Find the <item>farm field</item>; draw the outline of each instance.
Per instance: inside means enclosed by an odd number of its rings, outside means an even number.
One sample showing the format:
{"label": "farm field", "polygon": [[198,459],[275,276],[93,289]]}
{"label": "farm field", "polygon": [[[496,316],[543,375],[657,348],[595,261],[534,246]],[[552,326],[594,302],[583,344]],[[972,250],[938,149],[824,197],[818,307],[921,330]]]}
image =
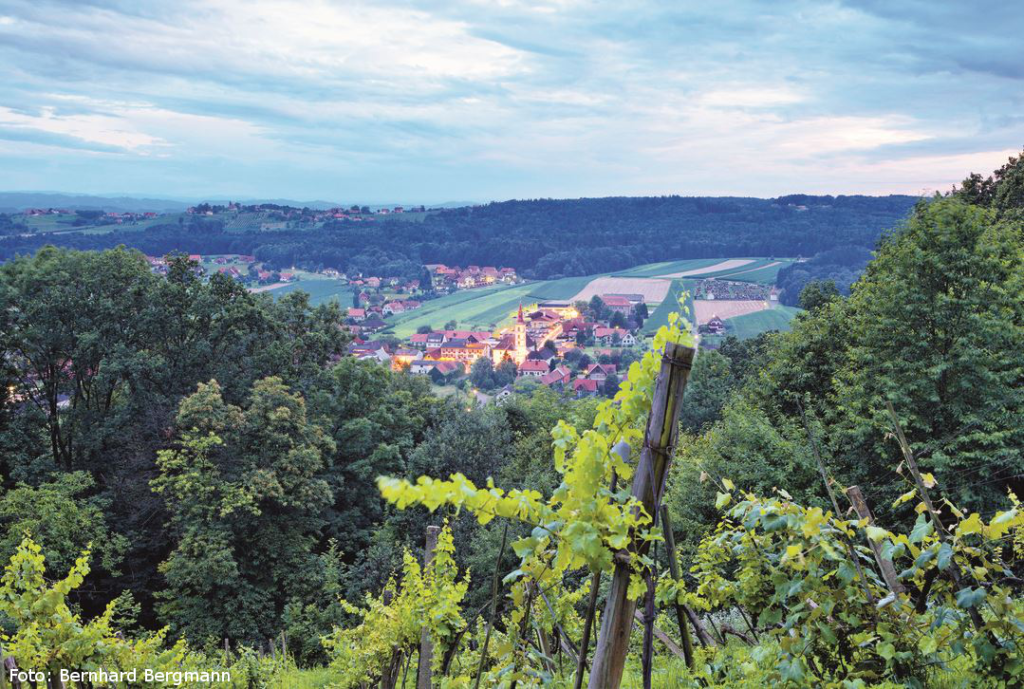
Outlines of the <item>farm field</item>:
{"label": "farm field", "polygon": [[715,264],[701,267],[692,267],[678,272],[668,273],[658,276],[671,278],[692,277],[711,275],[734,270],[747,266],[756,261],[753,259],[728,259]]}
{"label": "farm field", "polygon": [[[385,319],[389,326],[386,332],[401,338],[414,334],[419,327],[427,325],[437,329],[453,319],[460,329],[493,330],[506,325],[520,302],[527,307],[544,300],[588,300],[595,294],[620,293],[642,293],[651,308],[651,316],[643,329],[644,334],[650,334],[667,321],[668,314],[675,310],[679,293],[683,291],[692,291],[697,280],[713,275],[733,276],[739,281],[771,283],[778,269],[789,263],[787,259],[751,258],[741,259],[724,259],[716,258],[648,264],[624,271],[586,276],[577,276],[511,286],[501,285],[459,291],[424,303],[420,309]],[[750,307],[726,306],[731,303],[724,300],[715,302],[722,318],[752,312]],[[712,267],[713,272],[685,278],[672,279],[655,277],[670,272],[698,271]],[[304,288],[315,281],[304,280],[284,288],[273,289],[274,295]],[[688,301],[691,321],[698,322],[699,316],[692,298]],[[342,306],[348,306],[351,296],[350,291],[342,300]],[[769,308],[765,302],[758,302],[760,308]]]}
{"label": "farm field", "polygon": [[791,322],[802,310],[796,307],[778,306],[777,307],[728,319],[726,323],[728,333],[742,339],[746,339],[757,336],[761,333],[776,330],[784,332],[790,330]]}
{"label": "farm field", "polygon": [[661,303],[665,298],[671,285],[671,280],[651,278],[606,276],[597,278],[592,280],[571,299],[575,301],[589,301],[594,295],[611,294],[643,294],[645,303],[652,304]]}
{"label": "farm field", "polygon": [[570,300],[585,287],[592,280],[599,276],[590,275],[570,277],[549,281],[536,282],[531,285],[530,296],[538,300]]}
{"label": "farm field", "polygon": [[641,331],[645,335],[650,335],[657,331],[661,326],[667,324],[669,314],[678,310],[678,300],[681,293],[685,291],[690,293],[686,303],[690,313],[684,314],[692,323],[694,316],[694,301],[692,297],[693,289],[690,281],[681,279],[671,281],[671,286],[660,305],[653,311],[645,323]]}
{"label": "farm field", "polygon": [[704,325],[716,316],[724,320],[769,309],[769,302],[761,300],[702,300],[695,300],[693,314],[697,325]]}
{"label": "farm field", "polygon": [[713,278],[718,279],[765,284],[774,284],[778,271],[794,263],[794,259],[778,258],[747,258],[743,259],[712,259],[702,260],[700,265],[689,265],[697,262],[679,262],[664,264],[653,264],[629,271],[630,275],[648,274],[659,277],[705,279]]}
{"label": "farm field", "polygon": [[511,286],[504,285],[464,290],[425,302],[421,308],[386,320],[396,337],[407,337],[415,333],[418,328],[426,324],[438,330],[449,320],[455,320],[460,328],[471,329],[492,329],[503,322],[521,299],[525,307],[537,301],[529,294],[537,282]]}
{"label": "farm field", "polygon": [[315,306],[332,301],[337,301],[344,310],[352,306],[353,290],[348,284],[343,284],[336,280],[327,278],[312,278],[284,284],[285,285],[264,291],[271,294],[275,299],[279,299],[287,294],[297,291],[307,292],[310,296],[310,303]]}
{"label": "farm field", "polygon": [[725,259],[714,258],[710,259],[693,259],[654,263],[634,267],[629,269],[612,272],[613,275],[625,277],[656,277],[678,272],[693,270],[698,270],[721,263]]}

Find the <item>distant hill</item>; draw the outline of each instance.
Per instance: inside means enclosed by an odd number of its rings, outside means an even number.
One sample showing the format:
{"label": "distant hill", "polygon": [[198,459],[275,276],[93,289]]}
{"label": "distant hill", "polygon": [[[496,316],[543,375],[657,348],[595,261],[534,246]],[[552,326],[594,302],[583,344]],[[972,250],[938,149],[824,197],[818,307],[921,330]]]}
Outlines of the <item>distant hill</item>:
{"label": "distant hill", "polygon": [[910,196],[818,196],[798,195],[768,199],[729,197],[618,197],[559,200],[518,200],[440,210],[412,223],[382,215],[359,221],[338,218],[312,224],[292,222],[261,231],[259,225],[238,232],[224,215],[193,216],[153,223],[140,232],[116,229],[106,234],[69,233],[43,236],[10,236],[0,241],[0,259],[31,252],[48,242],[84,249],[101,249],[124,243],[156,256],[176,250],[192,253],[247,253],[275,267],[332,267],[343,271],[416,278],[425,263],[510,266],[528,278],[544,279],[597,274],[660,261],[703,258],[762,257],[809,257],[840,247],[873,248],[883,232],[901,223],[918,199]]}
{"label": "distant hill", "polygon": [[[354,204],[327,200],[299,201],[293,199],[240,197],[228,198],[214,197],[190,200],[136,197],[128,195],[112,196],[45,192],[0,192],[0,213],[15,213],[34,208],[64,208],[72,210],[102,210],[108,212],[149,212],[168,213],[184,211],[188,207],[205,201],[212,204],[227,204],[230,200],[247,204],[266,204],[323,210],[338,207],[347,207]],[[425,204],[432,208],[448,208],[472,205],[468,202],[448,202],[437,204]],[[397,204],[363,204],[374,210],[397,205],[411,206],[422,205],[411,203]]]}
{"label": "distant hill", "polygon": [[0,192],[0,212],[10,213],[23,211],[30,208],[64,208],[72,210],[102,210],[108,212],[153,212],[164,213],[184,211],[190,204],[186,202],[176,200],[127,197],[113,197],[42,192]]}

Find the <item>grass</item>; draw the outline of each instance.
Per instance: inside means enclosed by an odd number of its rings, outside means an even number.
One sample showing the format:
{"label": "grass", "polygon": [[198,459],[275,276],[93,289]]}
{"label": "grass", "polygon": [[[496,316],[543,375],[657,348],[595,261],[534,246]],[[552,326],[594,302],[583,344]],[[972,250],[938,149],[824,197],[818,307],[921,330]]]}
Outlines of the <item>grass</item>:
{"label": "grass", "polygon": [[694,259],[655,263],[643,265],[628,269],[611,273],[612,275],[626,277],[656,277],[673,273],[704,268],[718,264],[729,259],[715,258],[713,259]]}
{"label": "grass", "polygon": [[[773,261],[759,261],[754,264],[750,264],[725,275],[718,276],[724,279],[740,282],[750,282],[771,285],[775,283],[778,272],[795,262],[790,259],[777,259]],[[768,265],[777,261],[779,265]]]}
{"label": "grass", "polygon": [[690,310],[689,318],[693,318],[692,279],[674,279],[665,298],[653,312],[644,324],[642,332],[645,336],[655,333],[662,325],[667,325],[669,314],[679,310],[678,301],[681,292],[688,291],[687,305]]}
{"label": "grass", "polygon": [[307,292],[310,296],[310,303],[315,306],[332,301],[337,301],[343,309],[351,307],[353,298],[353,291],[350,286],[331,279],[305,279],[297,282],[290,283],[282,287],[264,292],[278,299],[291,292],[300,291]]}
{"label": "grass", "polygon": [[539,301],[548,300],[569,300],[578,293],[595,278],[601,276],[591,275],[570,277],[549,281],[534,283],[529,293],[531,297]]}
{"label": "grass", "polygon": [[793,307],[779,306],[775,308],[726,319],[727,333],[742,339],[752,338],[762,333],[776,330],[784,332],[789,331],[791,327],[791,321],[803,310]]}
{"label": "grass", "polygon": [[511,286],[499,285],[458,291],[433,300],[425,301],[422,307],[411,312],[387,319],[390,328],[397,337],[407,337],[415,333],[420,326],[428,325],[438,330],[448,321],[455,320],[460,328],[491,329],[504,320],[506,315],[522,300],[524,304],[533,302],[529,294],[535,283]]}

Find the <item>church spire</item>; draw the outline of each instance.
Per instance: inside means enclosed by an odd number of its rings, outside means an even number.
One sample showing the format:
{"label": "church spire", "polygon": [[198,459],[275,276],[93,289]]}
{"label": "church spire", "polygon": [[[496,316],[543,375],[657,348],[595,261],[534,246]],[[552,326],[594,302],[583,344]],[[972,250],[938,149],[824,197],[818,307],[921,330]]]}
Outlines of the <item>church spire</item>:
{"label": "church spire", "polygon": [[524,318],[522,304],[520,300],[518,311],[517,322],[520,323],[524,323]]}

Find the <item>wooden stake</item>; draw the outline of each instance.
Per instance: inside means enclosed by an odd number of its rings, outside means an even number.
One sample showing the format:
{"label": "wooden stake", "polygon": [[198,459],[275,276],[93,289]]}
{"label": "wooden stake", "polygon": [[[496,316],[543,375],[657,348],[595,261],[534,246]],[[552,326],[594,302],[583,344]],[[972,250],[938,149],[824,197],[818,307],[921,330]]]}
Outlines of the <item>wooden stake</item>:
{"label": "wooden stake", "polygon": [[[588,654],[593,623],[596,615],[596,609],[602,575],[599,570],[592,575],[591,589],[581,642],[574,682],[574,689],[581,689]],[[631,450],[629,443],[625,441],[621,441],[613,447],[611,451],[619,456],[624,463],[628,463]],[[609,490],[613,493],[617,490],[617,475],[613,473]]]}
{"label": "wooden stake", "polygon": [[[947,542],[950,536],[934,508],[928,489],[921,475],[912,450],[906,438],[891,401],[886,401],[886,407],[895,429],[898,442],[905,460],[910,470],[934,527],[938,538],[943,543]],[[968,607],[968,613],[974,625],[979,632],[984,632],[984,622],[976,607]],[[956,586],[961,587],[961,573],[955,559],[951,559],[949,570],[951,576]]]}
{"label": "wooden stake", "polygon": [[[661,508],[662,523],[670,574],[674,580],[679,581],[681,577],[676,556],[676,548],[668,506],[663,504]],[[694,666],[693,645],[682,604],[676,602],[674,606],[678,625],[682,639],[684,656],[688,668],[692,670]],[[695,625],[699,637],[702,631],[699,626],[699,622]],[[703,638],[701,638],[702,645],[707,645]]]}
{"label": "wooden stake", "polygon": [[479,663],[474,689],[479,689],[480,684],[486,661],[488,646],[495,620],[497,607],[497,600],[499,588],[499,579],[500,563],[505,550],[508,530],[508,522],[506,521],[503,528],[503,534],[498,556],[495,564],[492,582],[491,610],[481,651]]}
{"label": "wooden stake", "polygon": [[[831,481],[817,443],[816,437],[813,432],[806,414],[801,403],[797,399],[797,406],[801,414],[803,422],[820,474],[833,507],[835,518],[838,519],[842,513],[831,485]],[[875,600],[865,576],[858,556],[851,540],[844,535],[842,539],[847,549],[849,557],[856,569],[863,589],[870,604],[875,606]],[[748,627],[753,631],[753,627],[748,623]]]}
{"label": "wooden stake", "polygon": [[[869,538],[868,542],[883,578],[891,592],[897,594],[903,593],[907,590],[898,580],[892,561],[884,558],[879,543]],[[869,526],[874,525],[873,516],[860,488],[856,486],[851,486],[845,491],[860,520],[866,519]]]}
{"label": "wooden stake", "polygon": [[[678,435],[678,421],[684,392],[696,350],[674,343],[666,343],[661,369],[657,379],[645,435],[645,442],[634,476],[632,496],[638,500],[652,520],[656,520],[665,482],[665,478]],[[588,686],[591,689],[618,689],[621,683],[637,601],[630,601],[627,595],[631,570],[629,564],[616,561]],[[639,555],[646,555],[650,543],[635,540],[630,549]]]}
{"label": "wooden stake", "polygon": [[[428,632],[425,628],[421,634],[417,681],[417,689],[431,689],[431,668],[433,652],[433,644]],[[424,559],[424,572],[430,568],[436,548],[441,528],[437,526],[427,526],[426,533]]]}

